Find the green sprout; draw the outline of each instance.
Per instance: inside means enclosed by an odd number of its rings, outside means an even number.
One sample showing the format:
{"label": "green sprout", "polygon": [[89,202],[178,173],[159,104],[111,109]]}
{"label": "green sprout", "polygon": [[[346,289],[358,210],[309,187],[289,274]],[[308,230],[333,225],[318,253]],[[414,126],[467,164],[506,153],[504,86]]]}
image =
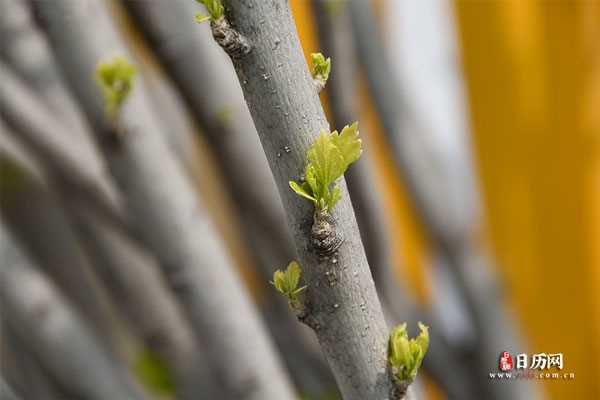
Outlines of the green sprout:
{"label": "green sprout", "polygon": [[198,23],[201,23],[207,21],[216,21],[222,17],[224,13],[224,8],[221,0],[195,0],[200,4],[204,5],[209,15],[204,15],[201,13],[196,14],[195,18]]}
{"label": "green sprout", "polygon": [[331,68],[331,58],[325,59],[322,53],[311,53],[312,66],[313,64],[312,75],[314,80],[319,90],[319,91],[324,88],[329,76]]}
{"label": "green sprout", "polygon": [[100,63],[96,69],[96,80],[102,91],[105,102],[105,107],[107,112],[110,116],[115,117],[119,111],[121,106],[133,89],[133,81],[136,74],[136,69],[123,57],[118,56],[110,61]]}
{"label": "green sprout", "polygon": [[301,266],[295,261],[291,261],[285,271],[277,270],[274,272],[272,284],[280,293],[287,297],[293,306],[299,303],[298,295],[306,289],[306,286],[298,287],[301,274]]}
{"label": "green sprout", "polygon": [[172,395],[175,390],[175,385],[172,374],[165,362],[156,354],[150,350],[143,350],[137,357],[135,361],[134,368],[135,372],[142,383],[153,392],[159,395]]}
{"label": "green sprout", "polygon": [[358,160],[362,152],[362,142],[358,135],[358,122],[349,126],[345,126],[340,134],[336,131],[329,133],[323,131],[307,152],[308,164],[305,171],[304,181],[300,183],[293,181],[289,182],[290,187],[300,196],[313,202],[317,211],[330,212],[341,197],[341,189],[337,184],[331,188],[335,181],[344,174],[350,164]]}
{"label": "green sprout", "polygon": [[399,325],[392,330],[389,340],[388,356],[388,360],[392,368],[393,375],[398,383],[404,384],[412,382],[415,377],[429,346],[429,340],[428,327],[420,322],[418,324],[421,331],[417,338],[409,339],[406,329],[406,323]]}

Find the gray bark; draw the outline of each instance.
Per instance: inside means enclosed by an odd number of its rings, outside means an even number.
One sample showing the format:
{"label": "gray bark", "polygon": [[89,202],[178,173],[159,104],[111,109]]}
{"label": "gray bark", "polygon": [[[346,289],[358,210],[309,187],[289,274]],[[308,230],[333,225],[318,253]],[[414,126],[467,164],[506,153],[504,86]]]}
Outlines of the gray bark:
{"label": "gray bark", "polygon": [[59,388],[57,383],[44,370],[31,351],[15,333],[11,330],[6,321],[2,321],[2,326],[0,331],[2,336],[0,344],[2,347],[0,365],[2,376],[5,377],[6,381],[20,398],[27,399],[62,400],[65,396],[63,391]]}
{"label": "gray bark", "polygon": [[[208,358],[213,366],[224,396],[243,399],[292,399],[294,395],[284,371],[245,289],[237,277],[208,217],[176,160],[164,142],[154,115],[145,99],[146,95],[142,77],[136,77],[135,89],[123,107],[118,121],[110,121],[105,114],[103,101],[94,81],[90,77],[98,62],[116,53],[127,55],[126,49],[121,46],[102,3],[98,1],[87,2],[84,8],[76,7],[74,1],[59,0],[51,2],[37,0],[33,3],[54,47],[72,89],[85,112],[109,161],[109,167],[124,195],[128,208],[136,220],[138,231],[149,247],[156,251],[163,273],[185,310],[196,332],[206,346]],[[261,360],[261,368],[255,368],[257,358]],[[69,60],[74,54],[78,58],[76,63]],[[115,122],[120,133],[115,133]]]}
{"label": "gray bark", "polygon": [[[40,183],[35,181],[31,175],[15,162],[14,158],[0,147],[0,177],[7,181],[1,184],[2,193],[0,197],[0,211],[7,225],[41,267],[52,277],[61,290],[69,296],[97,333],[97,338],[101,338],[107,349],[112,349],[116,342],[112,327],[111,309],[106,293],[98,284],[92,271],[89,261],[79,246],[76,236],[66,220],[66,216],[55,198]],[[0,131],[6,131],[0,123]]]}
{"label": "gray bark", "polygon": [[276,266],[285,265],[295,254],[290,233],[284,223],[285,219],[282,206],[278,200],[275,186],[255,131],[251,117],[241,95],[241,89],[230,62],[210,37],[207,25],[198,25],[192,17],[198,9],[194,2],[186,0],[164,1],[122,1],[140,24],[143,31],[187,104],[205,136],[213,148],[227,185],[241,210],[242,228],[246,230],[248,238],[267,235],[271,239],[281,243],[280,249],[260,250],[267,251],[271,275]]}
{"label": "gray bark", "polygon": [[110,293],[114,303],[120,305],[121,311],[130,323],[130,329],[142,339],[145,345],[164,361],[173,375],[178,399],[210,398],[212,387],[207,366],[201,362],[202,355],[191,329],[178,307],[172,294],[165,286],[154,259],[140,248],[129,238],[116,231],[97,215],[80,204],[69,204],[81,242],[92,261],[96,272]]}
{"label": "gray bark", "polygon": [[[423,367],[450,397],[464,399],[472,398],[466,386],[467,378],[453,351],[445,339],[431,323],[429,315],[417,309],[417,305],[406,296],[406,289],[404,285],[399,284],[394,274],[390,251],[390,242],[385,221],[383,203],[376,188],[372,165],[368,152],[365,158],[349,168],[346,179],[366,253],[384,308],[392,322],[422,320],[434,329],[430,330],[431,351],[424,360]],[[325,89],[328,96],[334,122],[337,128],[350,124],[356,116],[357,104],[356,97],[357,63],[348,6],[340,2],[333,8],[330,0],[314,0],[312,4],[322,49],[325,55],[332,58],[332,71]]]}
{"label": "gray bark", "polygon": [[89,158],[83,148],[77,141],[70,140],[65,132],[69,127],[60,123],[50,109],[36,97],[31,95],[30,89],[0,60],[0,79],[2,83],[2,89],[0,93],[0,114],[10,128],[9,134],[20,133],[15,136],[15,140],[32,149],[36,159],[48,166],[47,170],[54,173],[64,184],[68,184],[73,190],[72,196],[77,196],[94,205],[96,210],[105,216],[117,226],[122,228],[126,226],[122,212],[122,207],[113,186],[106,176],[106,172],[101,169],[96,169],[93,162],[88,164]]}
{"label": "gray bark", "polygon": [[[387,59],[370,1],[352,0],[349,4],[355,41],[357,45],[358,55],[364,70],[372,99],[379,114],[397,163],[416,209],[436,250],[452,269],[457,287],[465,298],[467,307],[475,326],[476,340],[463,356],[471,363],[474,373],[486,371],[495,364],[492,359],[504,348],[519,348],[519,342],[510,324],[496,325],[502,321],[509,321],[510,317],[502,306],[496,281],[493,275],[489,255],[484,255],[478,250],[471,237],[474,222],[468,218],[461,219],[450,205],[444,190],[446,175],[436,160],[436,154],[428,147],[426,137],[414,133],[423,132],[423,126],[417,119]],[[532,386],[523,380],[510,385],[498,385],[483,378],[480,386],[481,396],[490,399],[513,398],[533,398]]]}
{"label": "gray bark", "polygon": [[119,370],[106,355],[90,333],[88,328],[57,290],[31,263],[14,243],[5,230],[1,228],[0,250],[8,261],[0,267],[0,297],[2,301],[2,310],[14,330],[36,354],[45,369],[70,392],[84,399],[96,400],[117,399],[142,399],[143,397],[136,388],[125,382],[119,374]]}
{"label": "gray bark", "polygon": [[[53,169],[56,163],[46,163],[45,170],[49,172],[66,206],[66,210],[76,227],[84,249],[91,259],[94,269],[110,293],[115,303],[121,305],[124,316],[131,322],[130,326],[146,345],[162,358],[168,364],[176,379],[179,397],[184,399],[202,397],[210,385],[205,368],[199,361],[199,353],[189,327],[183,319],[175,304],[171,293],[167,291],[157,273],[154,261],[135,243],[121,231],[117,230],[104,218],[75,196],[64,169]],[[89,130],[64,86],[45,37],[32,20],[27,2],[22,0],[3,3],[3,12],[0,16],[0,31],[2,35],[2,56],[24,78],[24,82],[39,94],[51,110],[60,113],[63,127],[58,138],[58,128],[52,131],[56,138],[52,143],[51,155],[56,158],[69,151],[82,155],[77,162],[86,164],[77,166],[76,170],[93,170],[90,179],[98,187],[110,186],[110,182],[105,175],[105,167],[91,141]],[[36,144],[43,135],[26,134],[12,135],[18,139],[33,138]],[[38,151],[38,158],[48,161],[44,153]],[[35,151],[44,146],[32,146]]]}
{"label": "gray bark", "polygon": [[[199,26],[191,16],[198,10],[197,4],[188,0],[163,1],[122,1],[138,23],[181,94],[215,154],[227,189],[235,203],[237,224],[242,231],[265,283],[271,279],[274,270],[283,266],[296,257],[292,240],[271,174],[230,61],[210,36],[207,26]],[[314,341],[299,329],[285,302],[281,301],[275,291],[269,286],[266,314],[276,342],[299,387],[316,398],[325,390],[331,390],[333,380]],[[289,349],[303,349],[294,352]],[[197,71],[202,71],[200,79]]]}
{"label": "gray bark", "polygon": [[9,385],[4,380],[0,375],[0,400],[19,400],[20,398],[15,393]]}
{"label": "gray bark", "polygon": [[[344,179],[340,182],[344,195],[332,212],[338,232],[343,232],[345,239],[335,256],[325,259],[316,253],[311,243],[311,228],[313,221],[313,207],[290,190],[288,183],[290,179],[297,179],[303,172],[306,162],[306,151],[322,129],[330,130],[302,52],[289,7],[286,1],[263,2],[250,0],[245,2],[225,1],[227,20],[247,41],[251,48],[236,46],[235,35],[220,37],[221,43],[232,57],[237,74],[285,209],[303,271],[303,277],[308,287],[306,294],[309,317],[341,391],[345,399],[389,399],[391,385],[387,365],[387,341],[388,331],[370,272]],[[282,152],[286,147],[290,152]]]}
{"label": "gray bark", "polygon": [[0,15],[0,56],[23,80],[27,84],[37,91],[38,95],[51,110],[60,114],[62,122],[72,128],[64,133],[77,147],[78,153],[88,162],[86,168],[93,170],[99,175],[103,174],[104,167],[91,141],[89,130],[80,114],[76,105],[65,89],[64,84],[56,67],[48,44],[32,18],[27,0],[0,0],[0,7],[2,11]]}

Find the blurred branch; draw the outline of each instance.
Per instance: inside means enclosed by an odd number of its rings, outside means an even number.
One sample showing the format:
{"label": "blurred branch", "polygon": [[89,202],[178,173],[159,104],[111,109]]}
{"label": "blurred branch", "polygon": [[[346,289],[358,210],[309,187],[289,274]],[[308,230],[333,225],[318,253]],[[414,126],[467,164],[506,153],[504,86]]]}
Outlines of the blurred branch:
{"label": "blurred branch", "polygon": [[[36,182],[32,175],[22,167],[0,142],[0,192],[0,211],[6,224],[39,265],[52,277],[63,292],[72,299],[78,310],[92,325],[97,333],[96,338],[103,340],[107,350],[115,348],[116,340],[111,328],[110,308],[106,294],[98,284],[88,261],[78,244],[77,239],[57,201],[40,182]],[[0,141],[6,131],[0,122]]]}
{"label": "blurred branch", "polygon": [[56,178],[76,189],[72,195],[76,195],[95,206],[95,210],[104,215],[117,226],[126,226],[121,208],[112,185],[105,175],[104,171],[94,169],[77,143],[69,138],[64,132],[69,130],[59,122],[45,104],[41,103],[30,91],[30,89],[0,60],[0,79],[3,83],[3,89],[0,93],[0,115],[6,122],[9,127],[8,133],[19,132],[15,140],[23,143],[28,147],[32,149],[37,158],[47,166],[47,170]]}
{"label": "blurred branch", "polygon": [[20,398],[16,395],[12,389],[4,380],[0,375],[0,399],[5,400],[19,400]]}
{"label": "blurred branch", "polygon": [[[128,207],[137,223],[138,231],[147,244],[158,256],[162,270],[173,291],[184,308],[198,336],[204,340],[208,358],[226,394],[234,398],[242,397],[250,399],[290,399],[294,397],[286,376],[244,288],[236,275],[210,222],[184,173],[166,145],[155,116],[145,100],[146,94],[141,76],[136,78],[135,88],[114,120],[106,116],[103,100],[90,75],[100,61],[114,54],[128,55],[126,49],[121,46],[102,3],[98,1],[89,2],[85,12],[73,8],[68,0],[52,1],[37,1],[33,3],[53,45],[73,91],[86,113],[108,160],[109,168],[127,200]],[[77,54],[78,63],[70,62],[70,56]],[[261,368],[255,368],[256,359],[261,359]]]}
{"label": "blurred branch", "polygon": [[[130,326],[143,338],[145,343],[168,364],[178,381],[177,388],[181,388],[180,398],[200,398],[209,384],[208,379],[202,379],[203,366],[199,361],[199,354],[190,331],[173,303],[172,296],[163,286],[158,276],[152,271],[155,267],[150,260],[122,230],[116,230],[106,219],[96,213],[84,202],[74,195],[65,169],[57,171],[51,176],[57,179],[56,185],[70,218],[74,222],[79,236],[96,272],[112,295],[115,303],[123,306],[123,311],[131,322]],[[48,43],[30,17],[30,9],[24,1],[19,0],[5,6],[4,12],[0,17],[0,31],[6,33],[3,37],[3,55],[25,79],[26,83],[46,100],[46,106],[59,112],[63,118],[64,124],[74,126],[71,130],[63,128],[61,138],[65,140],[54,145],[53,152],[58,153],[65,150],[63,143],[76,141],[79,158],[76,170],[93,169],[97,176],[93,178],[100,186],[109,185],[103,170],[104,166],[93,148],[86,149],[89,133],[74,103],[66,91],[53,59]],[[35,49],[36,53],[32,58],[31,49]]]}
{"label": "blurred branch", "polygon": [[[215,153],[225,181],[225,185],[235,203],[237,222],[254,256],[265,285],[271,278],[275,267],[284,265],[296,256],[293,244],[274,183],[257,136],[251,134],[255,129],[230,62],[206,31],[191,18],[196,9],[193,2],[169,2],[165,1],[145,2],[122,1],[136,20],[183,97]],[[289,312],[285,303],[276,298],[275,291],[268,287],[266,311],[274,337],[286,362],[291,368],[301,388],[314,396],[322,394],[324,390],[331,390],[333,380],[318,349],[298,327]],[[289,349],[303,349],[293,352]],[[202,71],[200,78],[197,71]]]}
{"label": "blurred branch", "polygon": [[[226,19],[210,22],[214,37],[231,57],[282,200],[294,238],[305,282],[308,286],[305,303],[306,313],[302,318],[314,329],[345,399],[388,399],[392,388],[387,369],[387,328],[361,243],[358,229],[348,196],[344,195],[331,213],[337,233],[342,232],[345,237],[330,258],[316,252],[311,239],[313,216],[312,206],[301,200],[290,190],[289,181],[298,177],[304,169],[306,151],[322,129],[329,131],[323,111],[301,50],[288,2],[264,2],[254,1],[244,4],[225,0]],[[341,178],[341,191],[346,191],[346,185]]]}
{"label": "blurred branch", "polygon": [[25,399],[36,399],[41,398],[49,400],[60,400],[64,398],[64,390],[61,389],[58,384],[43,368],[32,353],[32,349],[28,348],[19,337],[8,325],[4,319],[0,330],[1,338],[0,345],[2,349],[0,353],[1,358],[0,363],[1,373],[16,394]]}
{"label": "blurred branch", "polygon": [[[474,363],[474,371],[488,370],[490,365],[488,352],[504,348],[519,348],[503,307],[495,279],[492,274],[489,258],[478,253],[470,235],[473,229],[469,220],[462,221],[455,218],[444,191],[445,174],[436,161],[436,155],[428,145],[422,133],[424,128],[412,109],[388,60],[378,26],[369,1],[352,0],[349,4],[358,56],[362,64],[373,101],[380,117],[399,168],[412,199],[412,203],[420,216],[435,247],[452,269],[458,287],[465,298],[470,315],[476,326],[476,342],[465,356]],[[528,384],[524,381],[509,385],[497,385],[487,381],[482,384],[483,396],[490,399],[515,398],[528,398]],[[475,259],[480,264],[475,267]]]}
{"label": "blurred branch", "polygon": [[0,267],[0,294],[6,319],[18,335],[25,341],[28,348],[34,349],[36,355],[49,373],[73,394],[88,399],[100,400],[111,399],[143,399],[142,394],[119,375],[119,369],[103,351],[75,312],[49,281],[36,269],[11,240],[4,228],[0,226],[0,252],[5,260]]}
{"label": "blurred branch", "polygon": [[[406,287],[399,284],[394,274],[390,251],[390,242],[386,228],[383,203],[376,188],[370,153],[367,157],[350,167],[346,179],[368,260],[384,306],[384,310],[392,314],[394,323],[404,320],[420,320],[428,322],[431,318],[419,309],[406,295]],[[313,0],[312,4],[322,50],[333,59],[332,68],[326,90],[335,126],[340,127],[352,122],[357,110],[356,91],[357,63],[348,6],[339,1],[333,9],[331,0]],[[467,380],[463,370],[449,345],[438,331],[431,330],[430,337],[432,351],[424,360],[424,368],[444,390],[450,398],[471,399],[465,384]]]}

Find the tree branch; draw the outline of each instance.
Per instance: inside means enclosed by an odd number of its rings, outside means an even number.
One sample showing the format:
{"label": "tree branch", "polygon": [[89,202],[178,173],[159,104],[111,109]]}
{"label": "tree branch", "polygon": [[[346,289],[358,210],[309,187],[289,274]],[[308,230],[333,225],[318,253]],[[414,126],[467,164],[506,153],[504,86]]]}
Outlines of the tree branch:
{"label": "tree branch", "polygon": [[[225,394],[234,398],[251,399],[293,399],[293,391],[246,291],[236,275],[210,222],[185,175],[164,142],[154,115],[145,99],[146,94],[141,76],[136,78],[135,88],[121,109],[116,120],[107,117],[101,95],[90,75],[100,61],[114,54],[128,55],[126,50],[121,44],[100,1],[89,2],[84,13],[71,7],[69,0],[58,0],[53,2],[35,1],[35,6],[66,74],[72,89],[85,112],[100,142],[112,173],[127,200],[128,207],[138,224],[137,228],[147,245],[155,251],[160,260],[163,273],[185,310],[195,330],[206,346],[207,354]],[[69,59],[72,54],[77,54],[78,62],[73,64]],[[255,368],[255,359],[261,359],[261,368]],[[119,134],[115,135],[116,126]]]}
{"label": "tree branch", "polygon": [[324,363],[319,349],[297,325],[284,302],[276,298],[276,294],[267,283],[271,278],[276,267],[285,265],[296,256],[292,239],[286,224],[283,209],[267,163],[254,128],[254,124],[243,99],[240,87],[229,59],[209,35],[208,26],[199,26],[191,16],[196,10],[197,5],[190,1],[122,1],[140,27],[184,99],[207,141],[211,145],[225,180],[224,185],[229,192],[236,208],[236,221],[256,260],[256,264],[267,288],[266,312],[274,338],[299,387],[310,395],[319,396],[326,390],[331,390],[333,379]]}
{"label": "tree branch", "polygon": [[[306,151],[322,129],[330,131],[301,50],[287,1],[266,2],[249,0],[244,2],[226,1],[226,17],[231,25],[249,41],[252,51],[241,57],[234,57],[233,62],[248,105],[286,211],[307,286],[306,297],[313,327],[345,399],[387,399],[392,392],[387,363],[387,329],[362,245],[353,211],[348,196],[344,194],[332,212],[337,232],[342,232],[345,238],[334,256],[325,258],[316,251],[311,240],[311,228],[313,224],[313,211],[309,203],[300,199],[289,187],[288,182],[302,174],[306,163]],[[345,194],[346,185],[342,178],[340,187]]]}
{"label": "tree branch", "polygon": [[0,226],[0,252],[5,260],[0,267],[0,294],[4,311],[11,326],[26,342],[28,347],[34,349],[41,363],[63,386],[76,395],[92,400],[119,399],[143,399],[142,395],[136,388],[125,382],[119,374],[119,370],[104,353],[95,341],[87,328],[68,304],[46,278],[33,267],[29,261],[10,239],[4,228]]}
{"label": "tree branch", "polygon": [[[397,164],[415,207],[436,250],[452,269],[456,285],[465,298],[467,307],[476,329],[476,342],[465,356],[475,372],[488,369],[490,364],[486,350],[519,347],[510,324],[496,325],[499,321],[505,321],[509,319],[499,300],[499,290],[493,274],[489,255],[483,256],[472,240],[473,220],[456,218],[445,191],[446,174],[437,161],[437,155],[427,142],[422,123],[418,120],[403,92],[397,77],[391,67],[382,44],[382,39],[369,1],[351,0],[349,4],[357,52],[365,73],[371,96],[381,120]],[[486,381],[482,383],[480,397],[492,399],[515,398],[530,398],[532,386],[523,380],[510,385],[499,385]],[[475,266],[476,259],[480,265]]]}

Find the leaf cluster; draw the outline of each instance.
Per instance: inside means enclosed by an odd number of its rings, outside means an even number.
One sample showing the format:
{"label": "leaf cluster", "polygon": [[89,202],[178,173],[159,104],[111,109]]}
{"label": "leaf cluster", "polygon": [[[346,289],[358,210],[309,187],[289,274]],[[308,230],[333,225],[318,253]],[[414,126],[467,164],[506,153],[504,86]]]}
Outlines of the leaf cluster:
{"label": "leaf cluster", "polygon": [[296,262],[292,260],[285,271],[278,270],[274,272],[272,284],[276,289],[278,291],[289,299],[293,303],[297,302],[299,294],[303,292],[306,288],[306,286],[298,287],[301,274],[301,266]]}
{"label": "leaf cluster", "polygon": [[204,15],[201,13],[196,14],[195,18],[197,22],[201,23],[205,21],[210,20],[215,21],[222,17],[224,13],[224,8],[221,0],[195,0],[200,4],[204,5],[209,15]]}
{"label": "leaf cluster", "polygon": [[400,381],[412,381],[415,377],[429,346],[429,340],[428,327],[420,322],[418,324],[421,331],[417,338],[409,339],[406,329],[406,323],[399,325],[391,331],[389,340],[388,355],[388,360],[392,368],[395,378]]}
{"label": "leaf cluster", "polygon": [[358,125],[356,121],[353,125],[344,127],[340,134],[336,131],[329,133],[323,131],[307,152],[308,163],[305,172],[304,180],[301,184],[294,181],[289,182],[290,186],[298,195],[311,201],[319,211],[331,211],[341,196],[341,190],[338,185],[331,187],[334,182],[345,173],[350,164],[358,160],[362,152],[362,142],[359,136]]}
{"label": "leaf cluster", "polygon": [[121,106],[133,89],[134,78],[136,74],[136,69],[123,57],[118,56],[110,61],[100,63],[96,69],[96,80],[102,91],[105,102],[105,107],[108,114],[113,116],[117,113]]}
{"label": "leaf cluster", "polygon": [[327,81],[330,73],[331,67],[331,58],[326,59],[322,53],[311,53],[311,59],[313,67],[312,74],[314,79],[320,79],[323,83]]}

